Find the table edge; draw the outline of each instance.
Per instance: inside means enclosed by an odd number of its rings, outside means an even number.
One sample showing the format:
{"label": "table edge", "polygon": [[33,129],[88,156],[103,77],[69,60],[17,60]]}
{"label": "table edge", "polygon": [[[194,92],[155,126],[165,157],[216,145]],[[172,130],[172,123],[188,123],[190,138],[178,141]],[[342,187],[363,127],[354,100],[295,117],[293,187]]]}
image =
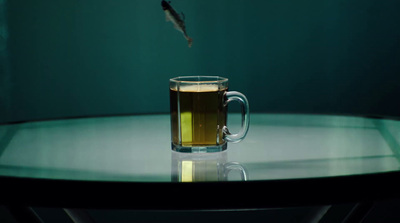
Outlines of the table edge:
{"label": "table edge", "polygon": [[0,176],[0,184],[4,192],[0,200],[0,204],[5,205],[76,208],[134,209],[139,210],[220,210],[257,209],[302,206],[311,206],[344,203],[366,202],[396,198],[400,198],[400,182],[396,179],[400,179],[400,171],[392,171],[392,172],[357,175],[299,179],[266,180],[254,181],[200,182],[190,183],[168,182],[126,182],[86,181],[8,177]]}

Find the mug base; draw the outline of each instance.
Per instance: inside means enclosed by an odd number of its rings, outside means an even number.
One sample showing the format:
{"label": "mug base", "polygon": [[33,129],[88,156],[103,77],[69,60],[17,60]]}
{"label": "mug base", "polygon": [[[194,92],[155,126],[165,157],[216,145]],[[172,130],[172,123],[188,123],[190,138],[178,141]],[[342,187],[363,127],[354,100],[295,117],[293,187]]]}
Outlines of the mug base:
{"label": "mug base", "polygon": [[223,151],[227,149],[227,144],[225,141],[225,143],[220,145],[204,146],[187,146],[177,145],[173,143],[171,143],[171,149],[177,152],[190,153],[208,153],[219,152]]}

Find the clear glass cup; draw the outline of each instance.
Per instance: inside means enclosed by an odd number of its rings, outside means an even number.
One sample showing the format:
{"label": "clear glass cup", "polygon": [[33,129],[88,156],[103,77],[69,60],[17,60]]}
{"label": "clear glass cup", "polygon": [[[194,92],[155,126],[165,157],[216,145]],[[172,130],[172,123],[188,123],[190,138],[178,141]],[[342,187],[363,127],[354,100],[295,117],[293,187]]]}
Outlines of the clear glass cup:
{"label": "clear glass cup", "polygon": [[[171,139],[172,149],[179,152],[216,152],[225,150],[227,147],[227,142],[240,142],[247,134],[249,127],[249,106],[247,98],[241,92],[232,91],[228,91],[228,79],[223,77],[213,76],[184,76],[170,79],[170,100],[171,122]],[[227,121],[227,106],[230,101],[238,101],[242,109],[242,123],[240,131],[235,134],[230,132],[226,125]]]}

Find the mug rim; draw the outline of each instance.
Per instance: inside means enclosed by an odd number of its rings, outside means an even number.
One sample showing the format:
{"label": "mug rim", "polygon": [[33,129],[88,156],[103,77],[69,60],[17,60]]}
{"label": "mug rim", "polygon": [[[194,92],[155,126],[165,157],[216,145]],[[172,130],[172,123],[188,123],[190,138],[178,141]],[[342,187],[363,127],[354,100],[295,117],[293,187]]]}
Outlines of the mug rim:
{"label": "mug rim", "polygon": [[219,76],[203,76],[199,75],[197,76],[181,76],[175,77],[170,79],[170,82],[181,83],[198,83],[196,84],[205,83],[212,83],[219,84],[223,83],[228,82],[228,78],[223,77]]}

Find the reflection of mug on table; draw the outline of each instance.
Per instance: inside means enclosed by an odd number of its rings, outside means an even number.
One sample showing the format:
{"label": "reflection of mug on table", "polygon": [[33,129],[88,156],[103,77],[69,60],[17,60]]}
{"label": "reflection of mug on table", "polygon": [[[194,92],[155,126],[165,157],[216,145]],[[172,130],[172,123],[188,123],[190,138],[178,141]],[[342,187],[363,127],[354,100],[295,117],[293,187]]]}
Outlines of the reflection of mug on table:
{"label": "reflection of mug on table", "polygon": [[237,162],[227,162],[227,153],[226,151],[218,153],[190,154],[192,153],[180,153],[172,151],[171,177],[173,182],[192,182],[215,181],[227,181],[229,173],[233,170],[238,171],[240,175],[240,180],[246,181],[248,174],[244,166],[243,166]]}
{"label": "reflection of mug on table", "polygon": [[[171,119],[171,133],[172,149],[179,152],[213,152],[222,151],[227,148],[226,142],[239,142],[246,136],[249,125],[249,108],[247,99],[243,94],[233,91],[228,91],[228,79],[222,77],[204,76],[189,76],[187,77],[179,77],[170,79],[170,97]],[[230,133],[226,125],[227,119],[227,104],[232,101],[238,101],[242,107],[242,127],[238,134],[234,134]]]}

